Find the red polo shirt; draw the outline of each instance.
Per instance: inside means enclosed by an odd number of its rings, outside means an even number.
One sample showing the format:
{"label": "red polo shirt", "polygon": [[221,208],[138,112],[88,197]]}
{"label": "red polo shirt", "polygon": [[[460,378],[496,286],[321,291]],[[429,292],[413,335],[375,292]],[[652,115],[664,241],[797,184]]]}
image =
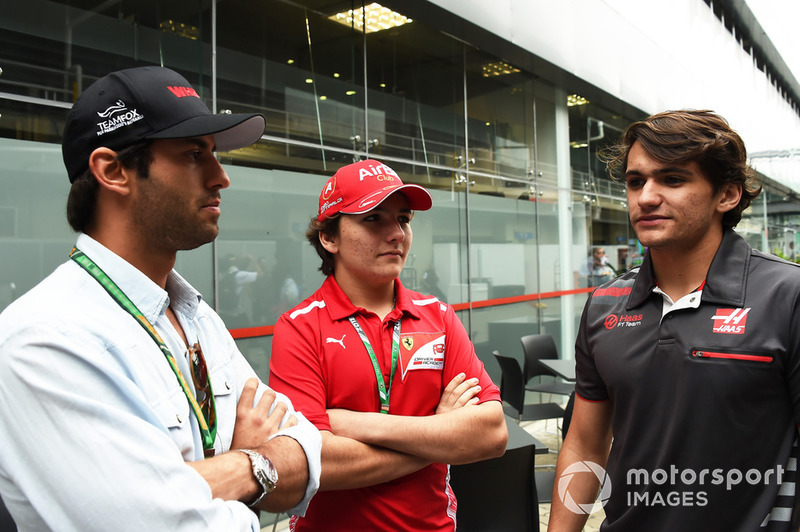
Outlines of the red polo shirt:
{"label": "red polo shirt", "polygon": [[[397,293],[395,309],[382,321],[374,314],[352,304],[330,275],[317,292],[281,317],[275,328],[270,365],[270,386],[290,397],[296,410],[300,411],[321,430],[330,430],[326,408],[341,408],[375,413],[380,410],[376,377],[369,354],[348,317],[355,316],[373,348],[388,388],[391,369],[392,333],[395,320],[401,319],[399,359],[390,394],[390,414],[420,416],[433,415],[445,386],[460,372],[480,380],[480,402],[500,400],[499,391],[486,372],[452,307],[430,296],[407,290],[396,279]],[[455,530],[455,507],[447,464],[433,464],[415,473],[390,482],[362,489],[320,492],[312,500],[305,517],[294,521],[295,530]]]}

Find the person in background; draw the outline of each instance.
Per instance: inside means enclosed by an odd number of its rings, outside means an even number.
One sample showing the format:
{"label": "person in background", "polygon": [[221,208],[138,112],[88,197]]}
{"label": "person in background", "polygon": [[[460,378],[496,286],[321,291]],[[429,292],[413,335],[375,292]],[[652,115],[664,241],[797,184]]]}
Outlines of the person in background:
{"label": "person in background", "polygon": [[439,286],[439,278],[433,262],[431,262],[428,268],[423,272],[421,281],[422,287],[425,292],[435,296],[442,302],[446,302],[446,299]]}
{"label": "person in background", "polygon": [[319,198],[319,209],[310,222],[306,237],[322,259],[321,271],[328,277],[316,292],[281,317],[275,327],[270,366],[270,385],[287,395],[323,433],[321,486],[304,517],[293,517],[292,530],[350,531],[355,530],[456,530],[456,501],[449,483],[449,464],[466,463],[503,455],[508,438],[498,388],[491,382],[453,308],[434,297],[407,290],[399,279],[412,243],[411,223],[415,210],[428,210],[433,202],[428,191],[418,185],[404,184],[394,170],[373,159],[344,166],[324,185]]}
{"label": "person in background", "polygon": [[603,480],[601,495],[606,517],[602,531],[798,531],[797,442],[800,416],[800,267],[751,248],[733,229],[761,190],[748,163],[744,142],[723,118],[710,111],[683,110],[660,113],[629,126],[617,147],[606,156],[610,170],[625,181],[630,221],[647,253],[642,264],[596,289],[585,304],[576,344],[576,398],[570,428],[559,455],[548,531],[580,531],[598,492],[598,478]]}
{"label": "person in background", "polygon": [[612,279],[615,275],[614,269],[610,266],[608,257],[603,247],[593,247],[591,256],[581,264],[579,271],[580,276],[585,279],[586,287],[592,287],[598,286]]}
{"label": "person in background", "polygon": [[225,257],[220,277],[218,290],[220,315],[229,329],[253,326],[253,319],[255,302],[260,296],[255,290],[258,282],[265,279],[264,271],[259,262],[249,255],[238,256],[230,254]]}
{"label": "person in background", "polygon": [[[784,251],[784,255],[786,259],[792,262],[795,262],[797,257],[796,254],[794,242],[793,240],[789,240],[786,244]],[[791,233],[791,238],[794,239],[794,233]]]}
{"label": "person in background", "polygon": [[191,285],[173,269],[177,253],[211,242],[218,234],[222,190],[231,183],[214,152],[242,148],[258,140],[265,129],[263,115],[212,114],[188,81],[171,69],[143,67],[112,72],[84,90],[67,117],[63,140],[63,156],[71,186],[67,208],[68,223],[80,234],[68,261],[0,314],[0,493],[20,530],[120,531],[181,530],[260,531],[258,509],[304,513],[319,484],[321,438],[318,432],[287,398],[264,386],[237,348],[224,323]]}

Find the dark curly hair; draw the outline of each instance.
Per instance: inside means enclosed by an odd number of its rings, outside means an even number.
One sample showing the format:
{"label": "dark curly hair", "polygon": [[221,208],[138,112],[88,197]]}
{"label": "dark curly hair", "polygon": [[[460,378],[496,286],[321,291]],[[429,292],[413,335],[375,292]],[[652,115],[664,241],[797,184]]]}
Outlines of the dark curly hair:
{"label": "dark curly hair", "polygon": [[333,236],[338,233],[341,217],[338,213],[334,215],[326,218],[321,222],[317,220],[317,215],[312,217],[306,231],[305,236],[322,260],[319,270],[326,276],[333,274],[334,270],[334,259],[333,255],[323,247],[318,235],[323,234],[329,236]]}
{"label": "dark curly hair", "polygon": [[678,110],[659,113],[629,126],[618,143],[602,151],[599,158],[606,164],[610,174],[614,179],[622,179],[626,171],[629,152],[635,142],[639,142],[642,148],[652,157],[664,163],[683,164],[695,161],[711,182],[715,192],[719,192],[727,183],[742,184],[742,196],[737,206],[723,215],[723,228],[733,228],[741,221],[742,213],[761,192],[762,187],[758,182],[754,171],[747,162],[747,152],[743,141],[724,118],[708,110]]}

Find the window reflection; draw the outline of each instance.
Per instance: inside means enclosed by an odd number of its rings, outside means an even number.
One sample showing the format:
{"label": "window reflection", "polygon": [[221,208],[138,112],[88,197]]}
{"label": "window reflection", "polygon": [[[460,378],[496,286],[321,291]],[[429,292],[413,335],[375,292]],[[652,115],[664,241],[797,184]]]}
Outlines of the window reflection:
{"label": "window reflection", "polygon": [[[593,245],[603,245],[612,260],[626,250],[632,266],[640,254],[627,220],[624,188],[609,180],[595,154],[639,116],[621,116],[596,102],[574,98],[571,107],[563,96],[576,94],[573,87],[555,87],[514,64],[448,36],[420,20],[370,34],[330,19],[342,6],[330,0],[229,0],[213,3],[200,0],[134,0],[99,2],[92,0],[29,0],[4,11],[0,21],[0,180],[4,192],[0,200],[0,310],[62,262],[74,239],[63,216],[67,190],[58,144],[68,108],[84,87],[110,70],[143,65],[164,65],[183,73],[213,110],[262,113],[268,118],[265,136],[254,146],[219,155],[233,182],[223,194],[221,233],[216,243],[178,256],[177,268],[222,312],[230,328],[241,331],[240,345],[260,361],[277,315],[322,282],[316,255],[302,237],[324,181],[341,166],[367,156],[388,162],[405,180],[431,189],[435,206],[414,219],[415,246],[401,279],[412,289],[434,294],[455,306],[480,350],[496,342],[496,323],[520,319],[529,332],[552,327],[553,320],[577,319],[584,294],[537,300],[538,293],[560,293],[575,287],[574,271]],[[745,215],[739,229],[755,247],[783,253],[796,235],[795,197],[773,185]],[[570,162],[558,161],[557,119],[566,108],[569,124]],[[569,244],[575,264],[561,264],[560,249]],[[559,170],[571,176],[570,189],[558,181]]]}

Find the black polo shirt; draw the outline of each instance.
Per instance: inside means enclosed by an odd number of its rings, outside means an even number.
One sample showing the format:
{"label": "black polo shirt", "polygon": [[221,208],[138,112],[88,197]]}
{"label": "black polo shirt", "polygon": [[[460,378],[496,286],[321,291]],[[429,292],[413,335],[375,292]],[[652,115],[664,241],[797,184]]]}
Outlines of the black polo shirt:
{"label": "black polo shirt", "polygon": [[653,292],[655,285],[649,253],[641,266],[594,290],[584,309],[576,346],[577,394],[588,401],[611,401],[614,438],[606,470],[612,487],[605,509],[607,517],[601,531],[788,530],[797,499],[795,486],[797,426],[800,422],[800,270],[797,265],[754,250],[736,233],[727,230],[711,265],[696,308],[673,308],[662,318],[663,296]]}

